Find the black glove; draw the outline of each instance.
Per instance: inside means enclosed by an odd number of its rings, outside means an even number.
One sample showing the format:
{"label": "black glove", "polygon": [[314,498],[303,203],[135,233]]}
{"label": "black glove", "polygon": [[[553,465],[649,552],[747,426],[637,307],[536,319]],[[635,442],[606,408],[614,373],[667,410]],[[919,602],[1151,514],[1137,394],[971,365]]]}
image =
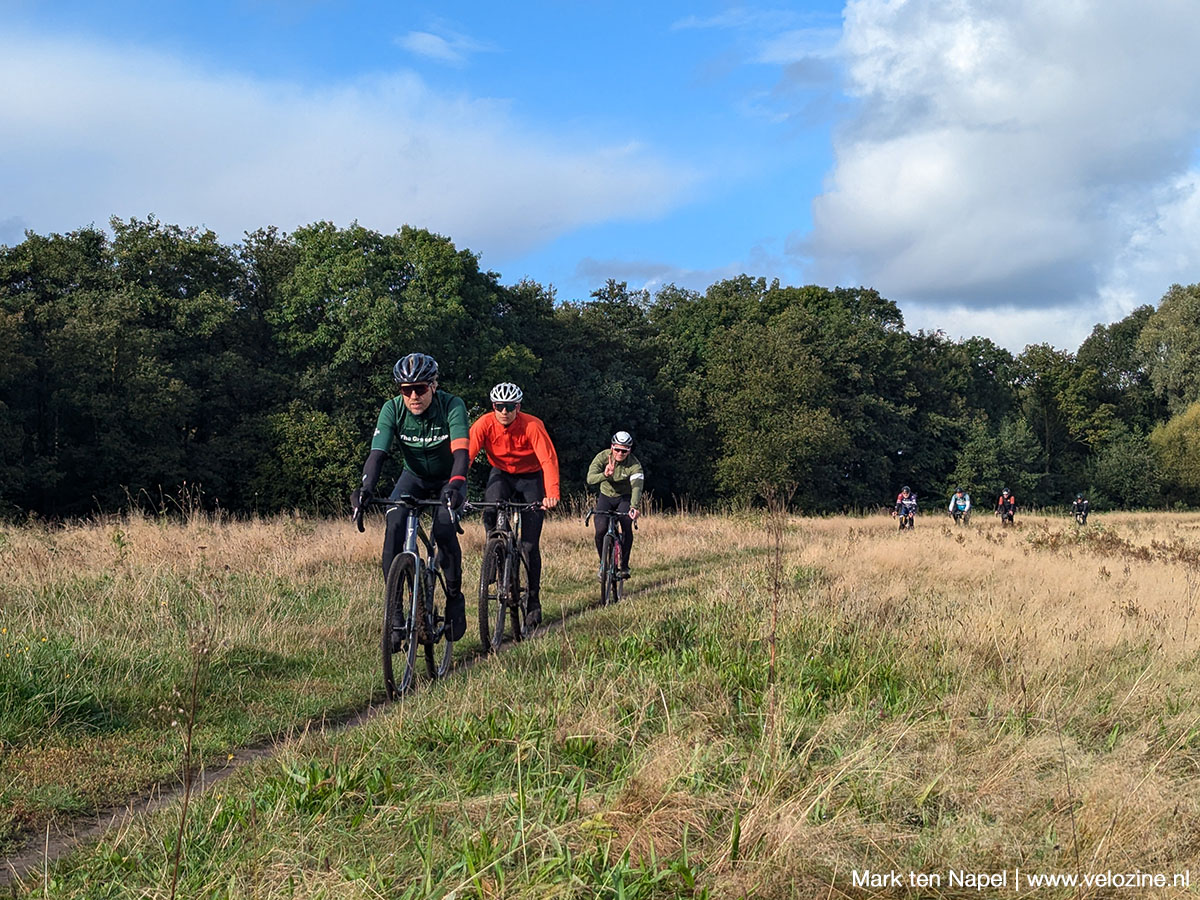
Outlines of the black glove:
{"label": "black glove", "polygon": [[454,513],[460,511],[466,500],[465,481],[454,483],[448,483],[443,489],[440,496],[440,501]]}
{"label": "black glove", "polygon": [[360,532],[365,530],[363,524],[363,515],[366,507],[374,497],[373,493],[371,489],[364,486],[352,492],[350,496],[350,500],[352,507],[352,519],[357,526]]}

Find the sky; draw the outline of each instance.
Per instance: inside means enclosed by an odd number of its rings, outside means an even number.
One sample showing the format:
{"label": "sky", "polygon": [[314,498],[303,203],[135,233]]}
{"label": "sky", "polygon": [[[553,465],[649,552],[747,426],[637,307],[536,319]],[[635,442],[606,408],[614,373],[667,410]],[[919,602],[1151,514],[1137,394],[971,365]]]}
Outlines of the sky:
{"label": "sky", "polygon": [[509,285],[525,278],[553,287],[560,301],[584,300],[610,278],[653,292],[667,283],[702,291],[716,281],[744,273],[792,284],[867,286],[899,304],[909,328],[988,337],[1015,352],[1038,341],[1073,351],[1092,329],[1159,300],[1171,284],[1200,282],[1200,6],[1190,0],[812,0],[744,5],[715,2],[334,2],[330,0],[178,0],[170,3],[0,0],[0,244],[135,217],[213,229],[227,244],[270,224],[286,231],[321,220],[391,232],[407,224],[446,235]]}

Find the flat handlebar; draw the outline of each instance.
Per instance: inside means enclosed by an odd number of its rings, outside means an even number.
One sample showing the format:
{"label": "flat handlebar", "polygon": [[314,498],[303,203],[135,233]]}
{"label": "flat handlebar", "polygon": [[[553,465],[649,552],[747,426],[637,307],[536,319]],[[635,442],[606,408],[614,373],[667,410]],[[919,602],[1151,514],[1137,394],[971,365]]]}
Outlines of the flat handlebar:
{"label": "flat handlebar", "polygon": [[594,508],[587,512],[585,519],[585,525],[589,524],[593,516],[605,516],[611,518],[628,518],[636,531],[638,528],[637,519],[629,518],[628,513],[620,514],[613,511],[601,511]]}
{"label": "flat handlebar", "polygon": [[[420,499],[406,493],[395,500],[376,497],[371,498],[356,509],[353,518],[359,532],[364,532],[363,515],[366,506],[372,506],[380,508],[393,508],[402,507],[412,510],[416,510],[422,507],[437,507],[443,505],[441,500],[435,499]],[[450,510],[453,523],[457,524],[460,513]]]}

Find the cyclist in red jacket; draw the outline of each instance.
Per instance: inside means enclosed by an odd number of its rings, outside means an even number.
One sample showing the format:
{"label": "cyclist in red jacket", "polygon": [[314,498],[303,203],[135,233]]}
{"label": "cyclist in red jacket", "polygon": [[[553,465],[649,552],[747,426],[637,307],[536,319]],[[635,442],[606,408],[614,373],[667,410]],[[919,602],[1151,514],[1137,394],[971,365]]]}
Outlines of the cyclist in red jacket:
{"label": "cyclist in red jacket", "polygon": [[[559,471],[556,451],[541,419],[521,411],[523,392],[516,384],[504,382],[491,389],[492,411],[477,419],[470,428],[469,459],[474,460],[480,449],[484,450],[492,467],[485,491],[485,501],[492,502],[518,497],[528,503],[541,502],[541,508],[521,513],[521,547],[528,561],[530,579],[527,618],[528,626],[533,627],[541,623],[540,588],[541,563],[540,538],[545,510],[552,509],[560,500]],[[495,527],[496,511],[488,508],[483,515],[486,532]]]}

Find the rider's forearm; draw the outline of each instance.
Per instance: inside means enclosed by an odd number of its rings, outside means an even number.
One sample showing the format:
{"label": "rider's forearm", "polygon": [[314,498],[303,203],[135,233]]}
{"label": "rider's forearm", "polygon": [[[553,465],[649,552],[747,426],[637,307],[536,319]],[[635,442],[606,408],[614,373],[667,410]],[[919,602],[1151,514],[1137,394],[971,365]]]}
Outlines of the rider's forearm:
{"label": "rider's forearm", "polygon": [[449,482],[465,481],[470,462],[467,448],[453,450],[452,456],[453,460]]}
{"label": "rider's forearm", "polygon": [[374,449],[370,452],[364,465],[362,479],[362,486],[373,491],[379,479],[383,463],[387,456],[386,451]]}

